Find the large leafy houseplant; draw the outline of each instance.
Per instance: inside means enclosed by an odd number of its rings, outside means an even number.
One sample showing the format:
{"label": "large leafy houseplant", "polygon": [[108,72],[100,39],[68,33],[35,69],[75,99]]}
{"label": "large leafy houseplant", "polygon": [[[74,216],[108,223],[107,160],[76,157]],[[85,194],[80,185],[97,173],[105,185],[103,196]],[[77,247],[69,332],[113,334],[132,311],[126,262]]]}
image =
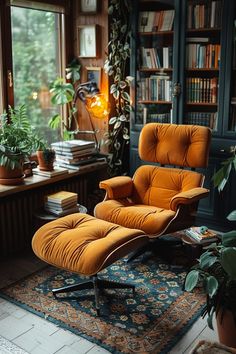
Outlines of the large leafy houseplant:
{"label": "large leafy houseplant", "polygon": [[27,110],[25,105],[21,105],[19,108],[15,108],[9,107],[9,112],[1,114],[0,119],[0,165],[12,170],[20,167],[23,161],[24,160],[31,155],[31,153],[42,147],[43,141],[38,136],[35,130],[31,125],[29,120],[27,116]]}
{"label": "large leafy houseplant", "polygon": [[64,140],[69,140],[72,136],[70,133],[71,129],[77,129],[77,115],[76,117],[77,110],[74,104],[75,89],[75,85],[80,79],[80,70],[81,66],[76,58],[68,66],[66,69],[66,76],[67,82],[62,78],[57,78],[50,86],[50,91],[52,95],[51,100],[53,104],[65,109],[66,113],[66,118],[64,114],[58,113],[51,118],[49,122],[49,126],[53,129],[58,129],[61,125],[62,131],[62,136]]}
{"label": "large leafy houseplant", "polygon": [[131,109],[130,100],[130,96],[128,91],[132,77],[126,75],[128,60],[130,56],[130,46],[129,42],[130,36],[130,23],[129,19],[130,13],[130,2],[126,0],[111,0],[108,12],[111,20],[110,27],[110,39],[108,45],[108,55],[104,67],[105,72],[109,75],[111,83],[110,86],[110,92],[114,100],[114,105],[115,109],[112,116],[109,121],[109,131],[105,135],[106,139],[105,142],[109,147],[110,154],[109,165],[109,169],[110,175],[115,175],[125,173],[125,168],[123,165],[123,157],[127,151],[127,147],[129,143],[129,120]]}
{"label": "large leafy houseplant", "polygon": [[208,319],[207,319],[209,327],[213,329],[212,321],[214,313],[218,313],[221,309],[223,317],[226,310],[231,311],[236,322],[236,231],[230,231],[222,235],[222,239],[220,243],[210,246],[200,257],[197,264],[194,266],[188,274],[185,281],[185,288],[187,291],[191,291],[199,285],[206,294],[207,298],[204,314],[208,314]]}
{"label": "large leafy houseplant", "polygon": [[[235,344],[236,326],[236,231],[235,230],[222,234],[221,241],[217,244],[211,245],[200,257],[198,262],[188,274],[185,281],[185,288],[187,291],[191,291],[200,284],[207,297],[206,306],[203,315],[208,313],[208,319],[207,319],[209,327],[213,329],[212,321],[214,313],[218,318],[220,323],[222,323],[224,316],[229,313],[232,314],[234,323],[234,333],[232,337],[229,333],[223,334],[222,329],[222,324],[218,325],[221,333],[219,337],[229,345],[226,341],[229,341],[230,345]],[[232,149],[232,156],[226,160],[222,162],[222,167],[214,174],[213,179],[214,184],[218,189],[220,193],[224,188],[229,179],[232,169],[236,169],[236,148]],[[227,216],[227,220],[236,221],[236,209]]]}

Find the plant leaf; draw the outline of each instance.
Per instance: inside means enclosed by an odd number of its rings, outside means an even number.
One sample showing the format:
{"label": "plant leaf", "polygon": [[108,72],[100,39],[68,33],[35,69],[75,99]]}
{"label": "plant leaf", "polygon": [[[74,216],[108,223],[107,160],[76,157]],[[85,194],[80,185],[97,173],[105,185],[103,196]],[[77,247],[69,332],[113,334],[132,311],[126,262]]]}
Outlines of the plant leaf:
{"label": "plant leaf", "polygon": [[223,249],[221,253],[221,264],[224,269],[231,279],[236,280],[236,248],[234,247],[228,247],[224,249]]}
{"label": "plant leaf", "polygon": [[123,99],[129,102],[130,101],[130,97],[128,93],[126,92],[122,92],[121,95]]}
{"label": "plant leaf", "polygon": [[231,212],[227,217],[228,220],[231,221],[236,221],[236,210],[235,210]]}
{"label": "plant leaf", "polygon": [[193,270],[189,272],[185,280],[185,290],[188,291],[192,291],[194,289],[198,282],[199,278],[199,271],[197,270]]}
{"label": "plant leaf", "polygon": [[235,231],[230,231],[226,233],[222,234],[222,245],[225,247],[236,247],[236,231],[234,230]]}
{"label": "plant leaf", "polygon": [[218,288],[218,283],[217,279],[213,276],[210,276],[206,278],[206,289],[207,295],[208,293],[211,298],[214,294],[215,294]]}

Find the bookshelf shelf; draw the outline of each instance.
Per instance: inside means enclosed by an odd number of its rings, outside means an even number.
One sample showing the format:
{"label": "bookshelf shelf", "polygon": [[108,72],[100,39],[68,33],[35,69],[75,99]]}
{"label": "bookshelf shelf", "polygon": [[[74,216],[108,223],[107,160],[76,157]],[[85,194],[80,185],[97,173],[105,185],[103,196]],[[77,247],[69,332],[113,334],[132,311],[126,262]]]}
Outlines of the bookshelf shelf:
{"label": "bookshelf shelf", "polygon": [[140,72],[148,73],[149,71],[150,73],[161,72],[159,73],[168,72],[170,73],[174,70],[171,68],[140,68],[139,71]]}
{"label": "bookshelf shelf", "polygon": [[217,103],[213,103],[199,102],[186,102],[186,105],[191,106],[206,106],[213,107],[217,107],[218,105]]}
{"label": "bookshelf shelf", "polygon": [[172,102],[168,101],[151,100],[150,100],[141,100],[137,102],[140,104],[161,104],[168,105],[172,105]]}
{"label": "bookshelf shelf", "polygon": [[209,36],[209,34],[220,34],[221,30],[221,28],[201,28],[197,29],[193,28],[195,29],[187,29],[186,32],[187,36],[189,34],[194,34],[192,33],[196,34],[195,33],[204,35]]}
{"label": "bookshelf shelf", "polygon": [[137,33],[140,35],[138,36],[145,36],[143,37],[148,36],[146,37],[155,36],[173,36],[174,32],[172,31],[156,31],[154,32],[141,32]]}
{"label": "bookshelf shelf", "polygon": [[186,71],[191,72],[201,73],[202,72],[206,72],[210,73],[213,72],[217,74],[219,73],[219,69],[217,68],[186,68]]}

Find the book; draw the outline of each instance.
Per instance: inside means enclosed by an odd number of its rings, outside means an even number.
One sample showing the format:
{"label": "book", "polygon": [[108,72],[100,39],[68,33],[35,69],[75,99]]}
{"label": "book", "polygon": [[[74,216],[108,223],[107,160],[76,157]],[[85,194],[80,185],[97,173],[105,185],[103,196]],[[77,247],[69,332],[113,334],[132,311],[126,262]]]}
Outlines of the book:
{"label": "book", "polygon": [[47,177],[54,177],[59,175],[68,174],[68,169],[59,167],[55,166],[57,167],[54,167],[54,170],[50,171],[42,171],[37,167],[33,169],[33,174],[42,176]]}
{"label": "book", "polygon": [[82,140],[80,139],[76,139],[78,140],[74,140],[62,141],[56,142],[51,144],[52,148],[53,148],[57,151],[58,150],[64,150],[69,152],[78,151],[90,148],[94,148],[95,146],[95,142],[91,141]]}
{"label": "book", "polygon": [[89,155],[90,157],[93,153],[94,154],[98,152],[93,148],[91,148],[75,151],[68,151],[61,149],[57,149],[57,148],[55,149],[56,153],[56,157],[59,156],[65,156],[65,157],[73,159],[76,158],[84,157]]}
{"label": "book", "polygon": [[56,203],[60,205],[67,203],[70,201],[77,201],[78,196],[77,193],[70,192],[66,191],[60,191],[46,196],[45,199],[45,201],[52,202]]}
{"label": "book", "polygon": [[68,202],[66,201],[59,204],[57,202],[53,201],[45,201],[44,206],[45,207],[52,209],[55,209],[61,211],[65,210],[69,208],[75,207],[77,204],[77,197],[75,200],[71,201],[69,200]]}
{"label": "book", "polygon": [[80,205],[76,205],[76,206],[62,210],[50,208],[45,206],[44,209],[51,214],[55,215],[59,217],[64,216],[66,215],[75,213],[80,211],[79,206]]}
{"label": "book", "polygon": [[208,227],[203,226],[197,227],[199,226],[194,226],[190,228],[185,230],[185,234],[191,238],[194,241],[198,243],[205,243],[217,241],[219,239],[219,235],[214,231],[207,228]]}
{"label": "book", "polygon": [[96,158],[96,160],[91,162],[89,162],[82,164],[67,164],[63,162],[59,162],[57,161],[58,166],[62,167],[66,167],[70,170],[75,170],[80,171],[84,169],[89,169],[89,167],[98,166],[99,164],[103,164],[108,160],[104,157],[100,157],[102,158]]}

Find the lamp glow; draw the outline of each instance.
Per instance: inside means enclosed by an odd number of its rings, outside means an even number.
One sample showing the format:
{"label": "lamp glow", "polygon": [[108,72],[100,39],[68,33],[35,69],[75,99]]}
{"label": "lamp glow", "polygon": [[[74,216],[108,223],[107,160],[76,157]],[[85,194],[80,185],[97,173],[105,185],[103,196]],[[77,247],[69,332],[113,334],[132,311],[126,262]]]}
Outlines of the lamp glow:
{"label": "lamp glow", "polygon": [[98,88],[96,82],[91,81],[81,84],[77,87],[73,102],[74,107],[78,98],[84,103],[84,104],[88,113],[89,118],[92,129],[92,131],[82,131],[78,130],[72,133],[81,133],[85,132],[94,134],[94,137],[96,144],[97,149],[99,149],[99,145],[96,134],[97,132],[94,127],[93,118],[103,119],[107,117],[110,111],[110,107],[108,102],[104,94],[100,93]]}
{"label": "lamp glow", "polygon": [[110,110],[109,103],[108,103],[104,94],[100,93],[101,94],[96,94],[90,97],[87,97],[86,100],[86,108],[91,115],[91,116],[95,118],[102,119],[106,118],[109,113]]}

